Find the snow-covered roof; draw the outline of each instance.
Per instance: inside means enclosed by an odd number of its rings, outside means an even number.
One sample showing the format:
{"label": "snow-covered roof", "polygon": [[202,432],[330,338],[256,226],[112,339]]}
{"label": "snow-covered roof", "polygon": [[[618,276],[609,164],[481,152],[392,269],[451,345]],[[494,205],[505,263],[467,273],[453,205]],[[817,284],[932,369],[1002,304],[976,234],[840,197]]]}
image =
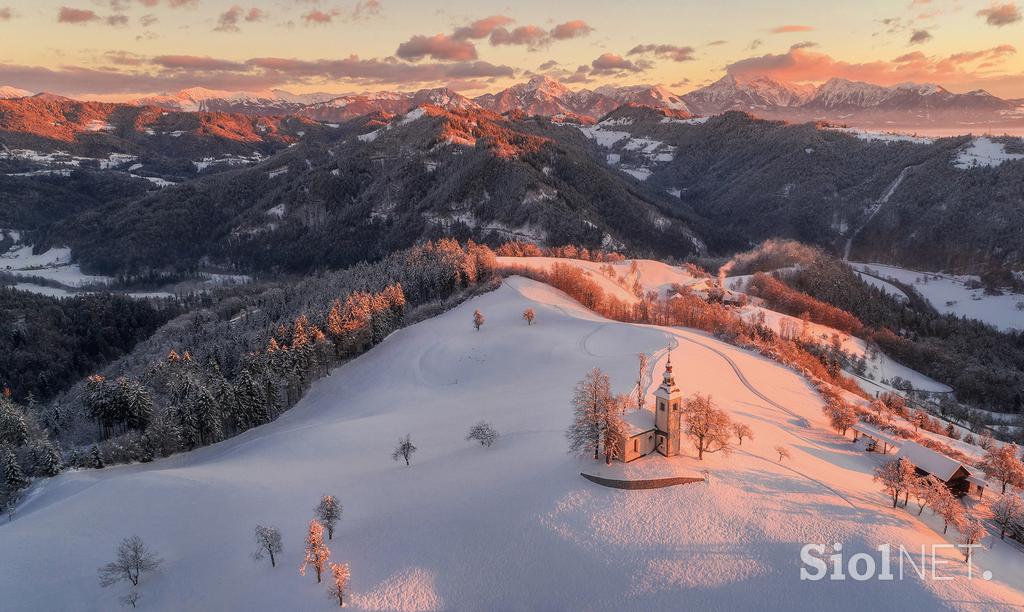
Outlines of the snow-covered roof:
{"label": "snow-covered roof", "polygon": [[636,410],[628,412],[623,415],[623,419],[626,424],[627,435],[634,436],[654,429],[654,415],[649,410]]}
{"label": "snow-covered roof", "polygon": [[893,446],[900,446],[904,445],[906,441],[898,439],[887,433],[869,424],[862,422],[858,422],[851,428],[866,436]]}
{"label": "snow-covered roof", "polygon": [[901,443],[897,457],[905,458],[922,470],[944,481],[948,481],[962,466],[970,475],[970,469],[959,461],[911,441],[905,441]]}

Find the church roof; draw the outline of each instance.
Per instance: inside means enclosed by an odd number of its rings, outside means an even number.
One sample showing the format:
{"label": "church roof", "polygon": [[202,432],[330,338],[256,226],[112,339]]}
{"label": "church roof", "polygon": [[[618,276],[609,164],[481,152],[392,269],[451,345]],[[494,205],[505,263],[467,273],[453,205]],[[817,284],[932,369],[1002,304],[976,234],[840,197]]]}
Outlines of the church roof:
{"label": "church roof", "polygon": [[626,426],[627,435],[631,437],[655,429],[654,416],[651,411],[641,409],[627,412],[622,416]]}

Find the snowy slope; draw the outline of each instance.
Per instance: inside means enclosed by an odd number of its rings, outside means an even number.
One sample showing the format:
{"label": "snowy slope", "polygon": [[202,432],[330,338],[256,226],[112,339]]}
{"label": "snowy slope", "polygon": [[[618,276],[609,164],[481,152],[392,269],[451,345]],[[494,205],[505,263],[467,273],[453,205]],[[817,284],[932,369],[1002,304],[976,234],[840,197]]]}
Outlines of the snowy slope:
{"label": "snowy slope", "polygon": [[[550,287],[513,277],[504,286],[438,317],[397,332],[379,346],[318,382],[304,400],[275,422],[216,445],[154,463],[64,474],[33,491],[13,522],[0,524],[0,587],[5,607],[16,610],[113,610],[125,587],[99,588],[95,571],[123,536],[138,533],[166,559],[161,573],[143,578],[141,606],[153,610],[244,609],[250,610],[331,609],[324,586],[298,574],[303,530],[321,493],[337,493],[345,513],[331,546],[334,558],[352,564],[351,608],[363,610],[531,610],[714,609],[822,609],[829,610],[971,608],[980,600],[995,608],[1024,604],[1024,576],[1012,574],[1008,547],[998,542],[977,563],[996,572],[993,582],[966,581],[954,552],[939,552],[953,581],[918,580],[913,574],[898,582],[800,582],[798,552],[803,543],[841,541],[848,555],[887,542],[913,547],[947,540],[904,509],[893,510],[869,476],[880,457],[864,454],[826,429],[818,398],[800,377],[772,362],[694,332],[606,322]],[[627,392],[638,350],[656,354],[655,373],[660,373],[670,341],[679,384],[687,394],[700,390],[754,429],[755,437],[730,457],[643,459],[682,473],[709,471],[710,482],[652,491],[624,491],[602,488],[578,477],[594,463],[565,454],[571,385],[594,365],[609,371],[617,392]],[[281,527],[285,548],[276,570],[248,558],[256,522]],[[490,420],[504,435],[491,450],[463,441],[466,430],[480,418]],[[398,438],[408,432],[419,449],[408,469],[388,457]],[[778,443],[789,447],[793,460],[778,465],[771,449]],[[488,319],[479,333],[470,324],[472,310],[480,309]],[[534,326],[525,326],[519,315],[528,306],[538,311]],[[42,578],[60,566],[60,579]]]}
{"label": "snowy slope", "polygon": [[952,275],[929,272],[922,272],[876,263],[853,263],[853,268],[860,270],[869,270],[875,276],[894,279],[912,286],[927,299],[937,311],[979,320],[1004,330],[1024,329],[1024,310],[1018,308],[1018,304],[1024,302],[1024,295],[1009,293],[1001,295],[986,295],[983,289],[972,289],[967,286],[967,282],[978,281],[977,277],[966,275]]}

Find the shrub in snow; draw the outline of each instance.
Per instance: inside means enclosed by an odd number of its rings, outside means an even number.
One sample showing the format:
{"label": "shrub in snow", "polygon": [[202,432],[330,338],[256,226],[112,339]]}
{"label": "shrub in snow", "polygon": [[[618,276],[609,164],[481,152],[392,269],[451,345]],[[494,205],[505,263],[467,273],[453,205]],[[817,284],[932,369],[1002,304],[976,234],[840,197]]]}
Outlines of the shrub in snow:
{"label": "shrub in snow", "polygon": [[305,544],[306,544],[304,560],[300,568],[300,574],[304,576],[306,571],[307,567],[313,567],[316,573],[317,582],[320,583],[323,570],[330,556],[330,551],[323,541],[323,527],[318,521],[314,520],[310,522]]}
{"label": "shrub in snow", "polygon": [[778,462],[782,462],[783,458],[790,459],[790,452],[783,446],[779,445],[774,448],[775,451],[779,456]]}
{"label": "shrub in snow", "polygon": [[527,321],[528,325],[531,325],[535,318],[535,311],[531,308],[527,308],[522,315],[523,319]]}
{"label": "shrub in snow", "polygon": [[411,435],[407,434],[407,436],[399,441],[398,445],[392,453],[392,459],[396,461],[403,459],[408,467],[410,464],[410,459],[413,453],[416,452],[417,448],[411,441]]}
{"label": "shrub in snow", "polygon": [[479,310],[475,310],[473,316],[473,323],[476,330],[479,331],[485,321],[485,318]]}
{"label": "shrub in snow", "polygon": [[477,441],[483,446],[490,447],[498,438],[499,434],[495,428],[490,424],[484,421],[480,422],[472,426],[466,437],[466,441],[473,440]]}
{"label": "shrub in snow", "polygon": [[163,561],[154,552],[149,550],[142,539],[136,535],[123,539],[118,547],[115,560],[98,569],[101,586],[107,587],[127,579],[134,587],[138,585],[143,574],[155,572]]}
{"label": "shrub in snow", "polygon": [[737,437],[738,443],[741,447],[744,438],[753,439],[753,433],[751,428],[747,424],[738,422],[733,424],[732,428],[735,435]]}
{"label": "shrub in snow", "polygon": [[327,531],[329,540],[333,540],[333,533],[335,525],[340,518],[343,510],[341,505],[334,496],[324,494],[322,498],[315,510],[315,515]]}
{"label": "shrub in snow", "polygon": [[332,575],[332,582],[330,586],[329,594],[331,598],[338,598],[339,606],[344,607],[344,596],[347,585],[350,578],[350,572],[348,564],[343,564],[331,563],[330,568]]}
{"label": "shrub in snow", "polygon": [[269,556],[273,567],[276,567],[275,555],[282,551],[282,546],[281,535],[278,529],[271,527],[266,527],[258,524],[255,529],[255,539],[258,546],[257,550],[253,554],[253,558],[261,561],[264,557]]}

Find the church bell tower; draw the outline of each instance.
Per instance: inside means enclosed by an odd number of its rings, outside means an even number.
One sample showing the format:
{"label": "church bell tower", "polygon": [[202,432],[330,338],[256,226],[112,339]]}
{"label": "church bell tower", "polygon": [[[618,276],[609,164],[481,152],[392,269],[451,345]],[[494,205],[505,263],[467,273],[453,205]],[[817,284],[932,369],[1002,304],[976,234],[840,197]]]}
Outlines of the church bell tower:
{"label": "church bell tower", "polygon": [[657,440],[656,449],[662,454],[669,457],[679,455],[681,440],[681,425],[682,393],[676,385],[673,374],[670,352],[663,376],[663,382],[655,392],[656,403],[655,410],[655,420]]}

